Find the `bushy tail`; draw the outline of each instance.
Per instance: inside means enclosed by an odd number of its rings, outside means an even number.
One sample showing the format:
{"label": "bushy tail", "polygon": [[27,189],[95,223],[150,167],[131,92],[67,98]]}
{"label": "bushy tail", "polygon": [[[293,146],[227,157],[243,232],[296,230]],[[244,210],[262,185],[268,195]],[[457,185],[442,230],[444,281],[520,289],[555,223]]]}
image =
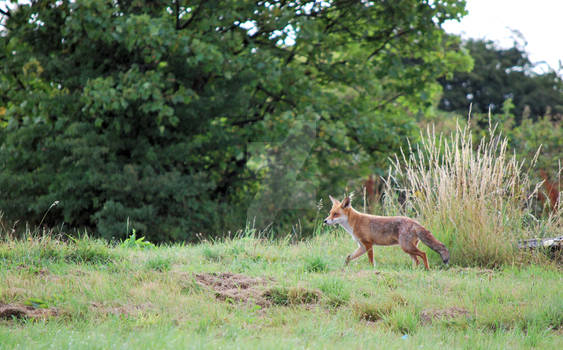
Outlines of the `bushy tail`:
{"label": "bushy tail", "polygon": [[430,231],[426,230],[422,230],[417,232],[417,236],[422,242],[433,250],[440,254],[440,255],[445,265],[449,264],[450,254],[448,250],[443,243],[442,243],[433,236]]}

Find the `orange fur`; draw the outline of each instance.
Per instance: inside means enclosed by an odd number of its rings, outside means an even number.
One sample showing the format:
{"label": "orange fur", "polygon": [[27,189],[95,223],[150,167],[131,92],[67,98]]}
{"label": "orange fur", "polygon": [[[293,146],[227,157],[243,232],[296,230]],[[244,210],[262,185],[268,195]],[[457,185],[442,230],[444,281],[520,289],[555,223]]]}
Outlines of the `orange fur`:
{"label": "orange fur", "polygon": [[346,264],[367,252],[370,263],[374,265],[373,256],[373,245],[383,245],[385,246],[398,244],[412,259],[418,266],[420,257],[426,269],[430,268],[429,267],[426,253],[418,249],[419,240],[440,254],[445,264],[449,263],[449,252],[445,246],[432,235],[429,231],[416,221],[407,217],[399,216],[377,216],[358,212],[352,208],[349,197],[347,196],[341,203],[330,196],[333,205],[329,215],[324,222],[330,225],[339,224],[352,235],[353,239],[358,243],[358,248],[355,252],[348,255],[346,259]]}

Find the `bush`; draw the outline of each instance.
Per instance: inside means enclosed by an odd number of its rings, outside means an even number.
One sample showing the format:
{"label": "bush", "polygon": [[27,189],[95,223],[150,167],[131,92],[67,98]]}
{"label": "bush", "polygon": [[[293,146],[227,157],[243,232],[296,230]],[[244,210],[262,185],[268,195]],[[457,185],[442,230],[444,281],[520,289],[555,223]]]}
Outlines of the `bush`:
{"label": "bush", "polygon": [[462,130],[459,126],[449,138],[436,135],[428,129],[426,134],[422,135],[420,144],[406,156],[396,157],[393,164],[392,173],[388,179],[385,194],[385,204],[389,212],[399,212],[415,216],[449,247],[453,264],[492,267],[512,262],[516,253],[515,244],[517,240],[534,234],[534,224],[529,221],[531,203],[537,190],[524,168],[524,162],[509,154],[507,147],[507,139],[493,130],[474,147],[469,126]]}

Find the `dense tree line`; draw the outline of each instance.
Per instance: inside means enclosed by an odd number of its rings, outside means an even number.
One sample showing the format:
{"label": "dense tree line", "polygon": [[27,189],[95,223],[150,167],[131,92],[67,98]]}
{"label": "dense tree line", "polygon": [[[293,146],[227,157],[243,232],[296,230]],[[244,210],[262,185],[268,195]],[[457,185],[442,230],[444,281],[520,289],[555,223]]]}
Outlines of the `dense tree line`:
{"label": "dense tree line", "polygon": [[439,79],[444,91],[438,107],[443,110],[467,114],[470,104],[472,104],[472,110],[477,113],[488,113],[490,107],[492,114],[503,114],[503,104],[510,99],[513,105],[511,111],[516,117],[518,125],[523,117],[528,117],[535,121],[547,115],[559,120],[563,114],[563,77],[553,69],[540,73],[535,70],[535,65],[530,60],[523,46],[516,43],[513,47],[505,49],[499,47],[492,41],[471,39],[464,42],[462,46],[469,52],[474,61],[474,68],[469,72],[456,72],[450,77],[443,76]]}
{"label": "dense tree line", "polygon": [[[415,116],[430,107],[440,91],[436,79],[471,67],[470,57],[456,49],[458,39],[446,36],[440,25],[446,20],[459,19],[464,12],[464,1],[443,0],[355,1],[125,0],[33,0],[27,3],[3,5],[0,42],[0,209],[6,218],[28,222],[89,228],[106,238],[126,236],[128,224],[152,240],[193,239],[198,232],[219,233],[239,228],[252,218],[296,222],[296,209],[304,222],[315,213],[315,201],[329,192],[339,194],[352,179],[384,169],[387,156],[399,149],[416,130]],[[56,201],[61,202],[43,219],[46,210]]]}

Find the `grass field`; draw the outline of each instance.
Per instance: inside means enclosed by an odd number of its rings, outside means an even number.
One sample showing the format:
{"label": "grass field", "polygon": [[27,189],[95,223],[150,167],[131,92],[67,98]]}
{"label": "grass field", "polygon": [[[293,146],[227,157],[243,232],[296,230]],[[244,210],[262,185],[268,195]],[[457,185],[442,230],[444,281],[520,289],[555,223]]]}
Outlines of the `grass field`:
{"label": "grass field", "polygon": [[4,240],[0,245],[0,349],[165,349],[192,348],[327,349],[331,348],[364,349],[437,349],[558,349],[563,348],[563,275],[559,264],[509,265],[496,270],[442,266],[437,255],[429,251],[431,271],[413,267],[410,258],[397,247],[375,247],[376,268],[371,268],[365,256],[345,267],[342,260],[356,247],[348,235],[338,229],[320,234],[304,242],[269,241],[247,236],[216,242],[205,242],[195,245],[176,245],[145,249],[129,248],[86,238],[65,243],[47,236],[20,240]]}

